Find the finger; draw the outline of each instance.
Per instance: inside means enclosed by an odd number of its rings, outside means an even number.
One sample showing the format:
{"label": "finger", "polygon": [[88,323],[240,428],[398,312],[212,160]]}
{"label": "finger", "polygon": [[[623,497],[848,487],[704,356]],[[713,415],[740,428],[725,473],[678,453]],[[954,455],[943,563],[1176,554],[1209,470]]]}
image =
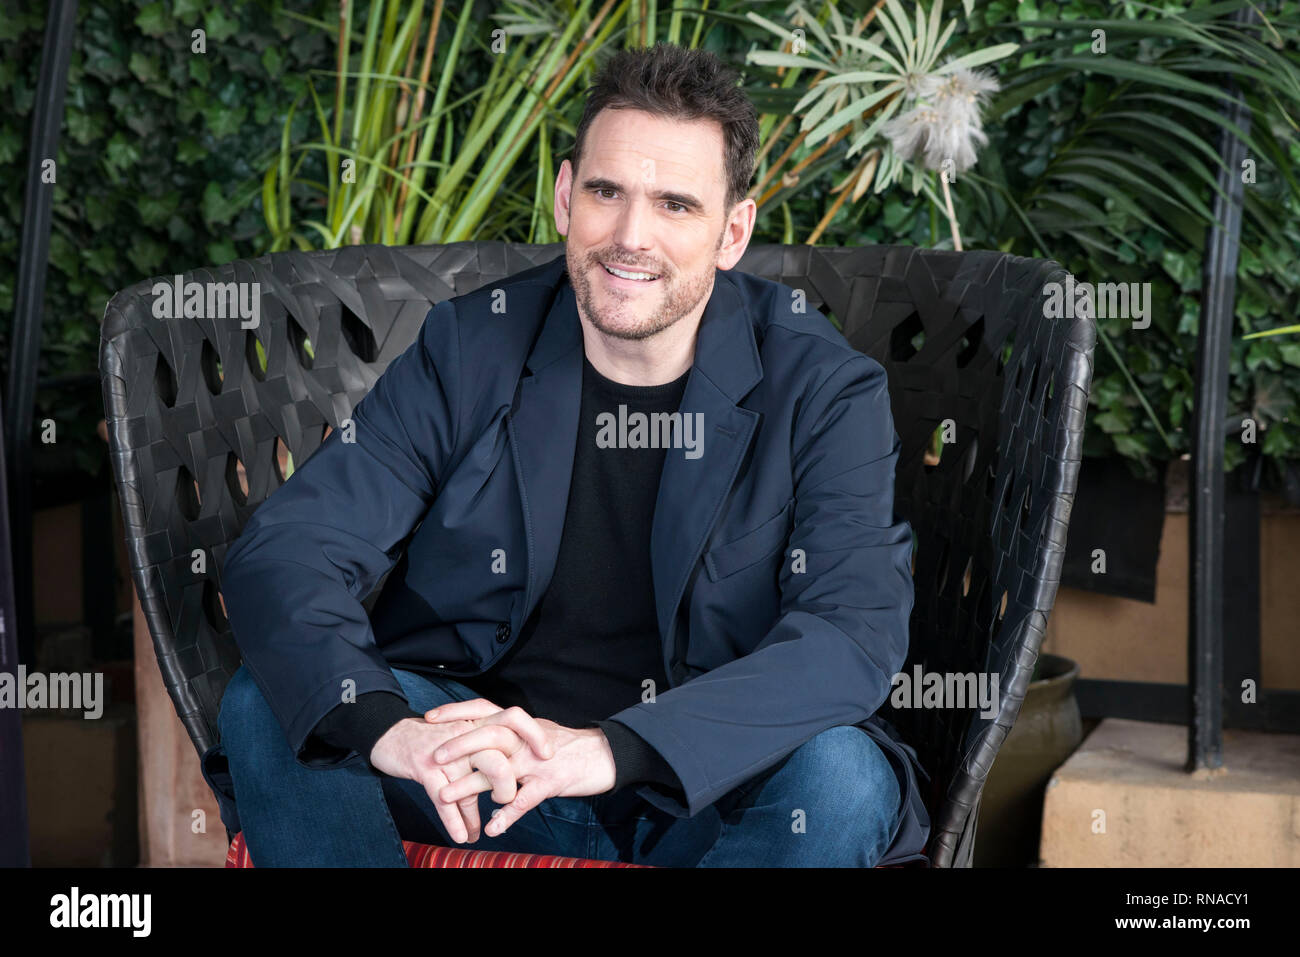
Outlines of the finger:
{"label": "finger", "polygon": [[501,807],[493,814],[484,831],[488,837],[498,837],[523,815],[549,797],[547,783],[534,777],[521,788],[513,801]]}
{"label": "finger", "polygon": [[424,776],[421,781],[448,835],[454,843],[466,843],[468,839],[468,828],[465,822],[460,808],[457,804],[443,802],[439,797],[439,790],[447,784],[447,776],[438,770]]}
{"label": "finger", "polygon": [[457,802],[471,795],[476,795],[485,791],[492,791],[492,800],[498,804],[506,804],[513,800],[517,793],[517,784],[514,771],[508,758],[493,749],[473,754],[470,761],[478,771],[457,778],[438,792],[443,802]]}
{"label": "finger", "polygon": [[457,802],[462,816],[466,823],[467,831],[467,842],[477,842],[481,833],[478,792],[475,793]]}
{"label": "finger", "polygon": [[518,706],[514,706],[479,720],[479,726],[503,725],[515,731],[531,748],[540,759],[546,760],[553,756],[554,750],[546,729],[532,716]]}
{"label": "finger", "polygon": [[546,730],[537,719],[518,706],[514,706],[487,720],[491,722],[500,721],[515,731],[532,749],[540,759],[549,760],[554,754],[554,747]]}
{"label": "finger", "polygon": [[515,706],[502,710],[485,699],[449,703],[425,713],[426,720],[437,723],[450,720],[465,719],[475,720],[482,724],[504,724],[516,731],[541,759],[546,760],[553,756],[553,747],[544,728],[522,708]]}
{"label": "finger", "polygon": [[493,783],[487,776],[479,772],[473,772],[457,779],[439,789],[439,799],[446,803],[458,803],[471,796],[477,797],[480,793],[493,790]]}
{"label": "finger", "polygon": [[[478,804],[478,794],[476,790],[460,800],[450,801],[444,800],[444,804],[455,805],[465,826],[466,842],[471,843],[476,842],[481,835],[480,818]],[[446,779],[453,782],[467,776],[473,776],[475,773],[467,757],[443,766],[442,770]]]}
{"label": "finger", "polygon": [[444,764],[489,749],[494,749],[509,757],[523,746],[523,741],[516,731],[502,724],[487,724],[478,728],[447,739],[438,746],[434,753],[434,760]]}
{"label": "finger", "polygon": [[517,797],[518,786],[514,769],[508,757],[498,750],[488,750],[472,756],[470,760],[493,785],[491,796],[492,800],[499,805],[508,804]]}
{"label": "finger", "polygon": [[476,698],[463,701],[451,702],[426,711],[424,715],[426,720],[440,722],[450,720],[470,720],[486,717],[504,710],[492,702],[482,698]]}

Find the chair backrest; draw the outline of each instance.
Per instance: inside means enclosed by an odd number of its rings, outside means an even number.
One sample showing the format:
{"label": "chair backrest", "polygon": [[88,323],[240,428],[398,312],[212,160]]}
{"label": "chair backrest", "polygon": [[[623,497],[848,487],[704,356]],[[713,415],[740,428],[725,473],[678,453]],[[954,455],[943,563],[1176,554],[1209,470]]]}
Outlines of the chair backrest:
{"label": "chair backrest", "polygon": [[[803,290],[809,306],[830,315],[854,347],[880,361],[887,371],[894,421],[903,446],[896,472],[896,509],[913,527],[915,601],[906,674],[997,674],[1000,695],[995,716],[983,717],[974,701],[964,708],[881,709],[917,753],[931,778],[926,799],[933,825],[928,854],[935,866],[970,865],[980,789],[1024,698],[1056,593],[1081,452],[1095,333],[1092,317],[1044,318],[1044,289],[1068,277],[1058,264],[990,251],[956,252],[885,246],[854,248],[752,245],[736,268]],[[356,246],[317,252],[284,252],[183,274],[172,304],[182,302],[185,283],[260,283],[260,325],[246,330],[237,318],[155,318],[154,279],[114,295],[105,312],[100,364],[111,450],[135,582],[168,691],[200,755],[216,742],[220,696],[240,660],[220,599],[220,569],[227,549],[257,506],[281,484],[284,452],[302,463],[365,395],[388,363],[412,341],[432,304],[502,279],[560,255],[564,246],[468,242],[437,246]],[[937,464],[926,454],[937,429],[944,440]]]}

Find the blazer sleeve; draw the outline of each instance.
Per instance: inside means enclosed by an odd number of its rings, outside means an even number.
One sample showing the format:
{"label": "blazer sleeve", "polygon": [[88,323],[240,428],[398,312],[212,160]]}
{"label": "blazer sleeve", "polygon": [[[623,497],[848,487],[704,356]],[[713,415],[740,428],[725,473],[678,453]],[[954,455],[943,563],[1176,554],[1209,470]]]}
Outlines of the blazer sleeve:
{"label": "blazer sleeve", "polygon": [[375,641],[363,600],[398,559],[431,503],[456,444],[460,360],[454,306],[445,300],[429,311],[415,341],[390,363],[352,412],[350,429],[345,419],[287,481],[261,504],[225,556],[222,571],[222,593],[232,630],[245,664],[280,724],[299,763],[309,767],[329,767],[357,761],[356,752],[326,744],[311,734],[327,713],[352,696],[384,691],[406,698]]}
{"label": "blazer sleeve", "polygon": [[[691,816],[783,758],[807,740],[832,727],[858,724],[871,716],[885,700],[907,653],[913,593],[910,571],[911,528],[894,515],[894,474],[900,446],[891,417],[884,369],[876,361],[858,353],[841,364],[806,401],[792,428],[795,516],[780,575],[780,616],[751,652],[612,716],[635,731],[667,759],[681,781],[686,803],[648,786],[637,790],[646,800],[679,817]],[[802,550],[805,569],[795,574],[791,555]]]}
{"label": "blazer sleeve", "polygon": [[353,701],[339,704],[317,725],[304,745],[304,750],[309,751],[322,744],[358,753],[369,762],[369,757],[376,743],[400,721],[408,718],[423,719],[423,713],[414,711],[403,697],[386,692],[377,691],[362,694]]}

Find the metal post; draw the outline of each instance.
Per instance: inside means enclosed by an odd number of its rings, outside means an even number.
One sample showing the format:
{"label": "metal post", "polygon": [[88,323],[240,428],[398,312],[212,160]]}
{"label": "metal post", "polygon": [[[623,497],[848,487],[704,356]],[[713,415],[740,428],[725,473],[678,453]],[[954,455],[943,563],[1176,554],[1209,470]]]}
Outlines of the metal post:
{"label": "metal post", "polygon": [[[0,867],[30,867],[28,820],[26,800],[25,761],[22,734],[21,710],[15,707],[0,708]],[[11,675],[10,681],[17,683],[19,677],[16,632],[14,625],[14,601],[10,543],[6,504],[7,500],[4,472],[3,429],[0,425],[0,676]]]}
{"label": "metal post", "polygon": [[[1188,670],[1191,716],[1189,725],[1187,771],[1222,766],[1224,590],[1224,512],[1225,482],[1223,468],[1224,429],[1229,381],[1229,367],[1243,197],[1242,165],[1246,145],[1226,130],[1220,130],[1219,149],[1226,168],[1219,170],[1214,212],[1218,225],[1210,226],[1204,259],[1202,308],[1198,333],[1190,510],[1190,569]],[[1232,98],[1224,113],[1240,129],[1249,131],[1250,113],[1230,77],[1226,90]],[[1234,20],[1243,24],[1254,23],[1254,8],[1245,8],[1234,13]]]}
{"label": "metal post", "polygon": [[17,629],[20,659],[31,663],[34,650],[34,622],[32,562],[32,431],[54,188],[54,184],[43,182],[44,160],[56,158],[77,8],[77,0],[51,0],[46,25],[40,75],[33,110],[8,379],[4,403],[12,535],[10,543],[16,602],[16,621],[10,624]]}

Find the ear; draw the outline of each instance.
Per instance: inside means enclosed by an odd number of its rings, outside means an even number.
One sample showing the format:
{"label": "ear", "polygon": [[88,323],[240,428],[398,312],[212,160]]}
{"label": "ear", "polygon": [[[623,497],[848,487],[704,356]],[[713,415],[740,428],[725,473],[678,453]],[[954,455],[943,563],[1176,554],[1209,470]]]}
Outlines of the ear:
{"label": "ear", "polygon": [[558,170],[555,186],[553,207],[556,227],[561,236],[568,236],[570,221],[570,201],[573,178],[573,170],[569,159],[565,159]]}
{"label": "ear", "polygon": [[727,270],[733,268],[743,256],[750,241],[756,220],[756,202],[748,197],[736,204],[729,216],[723,232],[723,240],[716,257],[717,268]]}

